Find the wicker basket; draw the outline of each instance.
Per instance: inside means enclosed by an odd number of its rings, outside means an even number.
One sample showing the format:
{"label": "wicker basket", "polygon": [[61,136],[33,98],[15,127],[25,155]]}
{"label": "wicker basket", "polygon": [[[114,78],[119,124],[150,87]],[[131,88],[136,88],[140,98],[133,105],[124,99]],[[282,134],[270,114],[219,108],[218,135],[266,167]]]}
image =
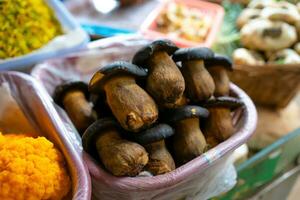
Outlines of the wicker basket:
{"label": "wicker basket", "polygon": [[252,66],[238,65],[234,66],[234,71],[230,75],[231,80],[246,92],[252,99],[255,103],[261,105],[266,106],[270,106],[280,108],[286,107],[300,89],[300,64],[296,65],[274,65]]}

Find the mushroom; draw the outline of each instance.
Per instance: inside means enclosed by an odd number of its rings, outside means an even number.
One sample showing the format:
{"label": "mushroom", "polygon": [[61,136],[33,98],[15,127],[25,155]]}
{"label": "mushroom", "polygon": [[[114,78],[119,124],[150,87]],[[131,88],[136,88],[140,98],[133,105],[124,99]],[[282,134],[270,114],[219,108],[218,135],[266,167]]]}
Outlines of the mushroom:
{"label": "mushroom", "polygon": [[206,136],[205,131],[204,129],[204,134],[206,139],[207,145],[207,150],[208,150],[218,145],[219,143],[218,139],[212,135],[207,135]]}
{"label": "mushroom", "polygon": [[149,154],[149,161],[145,168],[148,171],[155,175],[163,174],[171,171],[175,169],[175,164],[173,158],[166,147],[164,138],[165,139],[173,135],[174,134],[174,130],[169,125],[165,124],[159,124],[147,130],[146,130],[139,134],[135,134],[133,137],[133,140],[144,146],[147,151]]}
{"label": "mushroom", "polygon": [[293,10],[294,12],[294,10],[298,11],[297,5],[294,3],[287,1],[277,1],[275,2],[270,4],[269,7],[278,8]]}
{"label": "mushroom", "polygon": [[187,94],[189,98],[190,98],[194,101],[200,101],[208,99],[212,96],[215,89],[214,81],[209,73],[206,69],[204,65],[204,60],[209,59],[214,57],[214,52],[207,48],[204,47],[200,48],[190,48],[180,49],[175,52],[172,59],[176,62],[181,61],[182,63],[182,67],[181,71],[185,80]]}
{"label": "mushroom", "polygon": [[122,138],[120,134],[120,128],[117,123],[113,120],[109,118],[102,118],[93,123],[92,125],[87,128],[82,137],[82,142],[84,150],[95,158],[98,155],[102,163],[106,169],[116,176],[135,176],[139,174],[148,162],[148,156],[146,150],[140,145]]}
{"label": "mushroom", "polygon": [[233,63],[236,65],[261,65],[265,64],[265,62],[263,56],[258,52],[253,50],[249,50],[244,48],[239,48],[234,51],[232,56],[233,58]]}
{"label": "mushroom", "polygon": [[158,109],[154,101],[141,87],[136,84],[135,77],[145,77],[147,74],[145,70],[133,64],[127,62],[121,61],[117,61],[119,62],[114,62],[101,68],[98,72],[96,72],[90,81],[89,88],[90,92],[96,94],[105,91],[107,102],[112,112],[123,128],[129,131],[137,132],[151,125],[157,120],[158,116]]}
{"label": "mushroom", "polygon": [[175,133],[173,137],[172,144],[175,159],[178,164],[183,164],[195,158],[200,155],[205,151],[207,146],[205,138],[200,128],[200,117],[206,118],[209,114],[208,110],[199,106],[187,105],[189,106],[184,106],[179,108],[173,109],[166,111],[163,117],[166,122],[171,123],[175,130]]}
{"label": "mushroom", "polygon": [[295,25],[296,30],[298,35],[298,38],[300,38],[300,21],[297,21]]}
{"label": "mushroom", "polygon": [[96,120],[97,116],[96,112],[94,111],[91,103],[89,103],[87,99],[89,98],[88,87],[84,82],[78,81],[69,81],[57,86],[55,89],[53,97],[55,102],[59,105],[63,107],[66,111],[71,120],[74,124],[77,130],[81,133],[91,124]]}
{"label": "mushroom", "polygon": [[132,62],[137,65],[142,66],[148,69],[148,74],[146,86],[146,90],[153,96],[156,101],[161,103],[163,106],[168,105],[176,104],[183,94],[185,87],[184,79],[179,69],[169,55],[179,48],[169,40],[158,40],[151,43],[138,51],[134,56]]}
{"label": "mushroom", "polygon": [[238,0],[238,3],[242,4],[243,6],[247,6],[251,1],[252,0]]}
{"label": "mushroom", "polygon": [[90,100],[93,104],[94,105],[93,107],[96,112],[97,112],[98,118],[110,117],[114,117],[113,116],[111,109],[110,109],[106,100],[105,94],[101,93],[97,94],[91,94],[90,96]]}
{"label": "mushroom", "polygon": [[262,9],[275,3],[275,1],[273,0],[252,0],[248,5],[249,9],[250,8]]}
{"label": "mushroom", "polygon": [[175,102],[173,103],[165,103],[163,106],[162,104],[160,108],[161,110],[175,108],[186,105],[190,102],[190,99],[185,96],[187,95],[183,94],[182,97]]}
{"label": "mushroom", "polygon": [[236,22],[238,28],[240,29],[251,20],[255,19],[260,17],[261,10],[259,9],[251,8],[247,8],[243,10],[239,16]]}
{"label": "mushroom", "polygon": [[298,42],[295,46],[294,48],[295,50],[298,54],[299,56],[300,54],[300,42]]}
{"label": "mushroom", "polygon": [[290,47],[292,45],[296,42],[297,38],[297,34],[295,28],[287,23],[283,22],[274,21],[274,22],[267,19],[255,19],[244,25],[240,32],[241,34],[241,42],[246,48],[265,51],[275,51]]}
{"label": "mushroom", "polygon": [[296,52],[292,49],[285,49],[283,50],[271,53],[269,53],[268,58],[269,58],[268,61],[269,63],[286,64],[299,64],[300,62],[300,57],[297,52]]}
{"label": "mushroom", "polygon": [[227,70],[232,70],[232,63],[230,59],[228,57],[216,54],[214,57],[205,61],[205,65],[213,78],[215,85],[214,97],[215,96],[225,96],[229,95],[229,86],[230,82],[229,78],[227,74]]}
{"label": "mushroom", "polygon": [[217,97],[217,98],[209,100],[202,106],[206,107],[209,111],[209,116],[205,123],[204,133],[207,138],[211,138],[213,141],[213,137],[214,139],[220,142],[223,141],[227,139],[234,133],[235,129],[233,125],[231,113],[231,109],[234,109],[239,107],[243,105],[243,102],[236,98],[230,97]]}
{"label": "mushroom", "polygon": [[[300,14],[299,14],[297,9],[296,6],[293,5],[287,2],[281,2],[279,5],[279,1],[276,5],[278,6],[276,7],[268,7],[264,8],[261,12],[261,17],[264,18],[269,19],[273,21],[282,21],[290,24],[294,24],[298,21],[300,20]],[[286,4],[281,4],[284,3]]]}

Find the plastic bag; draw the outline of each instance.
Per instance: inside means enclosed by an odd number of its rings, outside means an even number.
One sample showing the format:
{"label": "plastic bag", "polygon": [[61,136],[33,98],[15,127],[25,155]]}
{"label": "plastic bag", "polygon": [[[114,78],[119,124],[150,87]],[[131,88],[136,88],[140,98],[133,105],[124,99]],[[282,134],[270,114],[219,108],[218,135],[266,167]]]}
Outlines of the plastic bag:
{"label": "plastic bag", "polygon": [[28,120],[20,108],[18,104],[14,98],[13,98],[10,90],[9,85],[6,81],[0,85],[0,132],[5,133],[29,133],[33,135],[38,135],[37,131]]}
{"label": "plastic bag", "polygon": [[[238,131],[230,138],[212,149],[184,165],[169,173],[153,177],[117,177],[113,176],[107,172],[94,160],[88,155],[84,153],[84,158],[89,169],[92,179],[92,197],[96,199],[134,199],[138,200],[142,199],[146,200],[151,199],[165,200],[176,199],[207,199],[222,193],[232,188],[236,182],[236,172],[233,166],[230,156],[233,150],[244,143],[251,135],[256,125],[256,111],[252,102],[244,92],[234,85],[231,85],[232,96],[236,96],[244,102],[246,106],[237,111],[234,115],[234,120]],[[38,79],[46,88],[49,94],[52,94],[56,86],[69,78],[82,80],[88,82],[94,72],[98,70],[101,66],[116,60],[130,60],[134,54],[140,47],[148,42],[138,38],[125,36],[101,40],[91,45],[94,49],[60,59],[51,60],[38,65],[33,70],[32,75]],[[65,124],[70,127],[69,120],[64,117]]]}
{"label": "plastic bag", "polygon": [[89,200],[91,195],[91,185],[88,171],[82,160],[81,154],[74,147],[69,139],[64,136],[69,134],[68,133],[58,115],[49,96],[43,88],[31,77],[22,73],[12,72],[4,72],[0,74],[0,130],[4,133],[26,133],[34,135],[32,136],[42,135],[49,139],[63,154],[66,160],[72,181],[72,200]]}

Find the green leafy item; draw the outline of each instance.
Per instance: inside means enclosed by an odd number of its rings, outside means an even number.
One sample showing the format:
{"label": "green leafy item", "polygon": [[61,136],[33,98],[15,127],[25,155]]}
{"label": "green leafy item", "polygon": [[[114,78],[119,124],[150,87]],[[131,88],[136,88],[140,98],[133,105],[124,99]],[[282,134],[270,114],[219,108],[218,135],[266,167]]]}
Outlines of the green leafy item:
{"label": "green leafy item", "polygon": [[239,31],[236,27],[236,20],[244,8],[241,4],[233,3],[228,2],[230,1],[223,1],[222,6],[223,6],[225,10],[225,14],[223,24],[221,28],[221,31],[217,38],[217,40],[213,46],[213,50],[218,53],[226,55],[231,57],[232,54],[235,49],[241,47],[240,42],[240,36]]}

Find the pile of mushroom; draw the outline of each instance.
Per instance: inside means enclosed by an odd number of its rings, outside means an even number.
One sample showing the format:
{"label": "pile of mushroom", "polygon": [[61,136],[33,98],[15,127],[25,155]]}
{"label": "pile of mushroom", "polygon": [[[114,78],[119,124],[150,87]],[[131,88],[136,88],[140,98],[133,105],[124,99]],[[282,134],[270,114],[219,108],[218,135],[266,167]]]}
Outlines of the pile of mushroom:
{"label": "pile of mushroom", "polygon": [[199,156],[209,149],[214,147],[231,136],[235,132],[231,112],[244,104],[238,99],[230,97],[228,71],[233,66],[228,58],[216,54],[207,48],[196,48],[180,49],[169,40],[157,40],[142,48],[134,56],[131,63],[123,61],[114,62],[102,67],[92,77],[88,86],[81,82],[67,82],[57,87],[54,98],[65,110],[82,136],[83,149],[102,165],[107,170],[116,176],[137,176],[144,172],[153,175],[157,175],[167,173]]}
{"label": "pile of mushroom", "polygon": [[300,41],[300,10],[296,7],[298,6],[286,1],[264,0],[264,1],[253,0],[249,2],[248,7],[244,9],[238,18],[236,23],[238,28],[240,29],[241,41],[244,48],[236,49],[233,55],[233,60],[235,64],[242,65],[262,65],[267,63],[276,64],[295,64],[300,63],[299,45],[296,43]]}

